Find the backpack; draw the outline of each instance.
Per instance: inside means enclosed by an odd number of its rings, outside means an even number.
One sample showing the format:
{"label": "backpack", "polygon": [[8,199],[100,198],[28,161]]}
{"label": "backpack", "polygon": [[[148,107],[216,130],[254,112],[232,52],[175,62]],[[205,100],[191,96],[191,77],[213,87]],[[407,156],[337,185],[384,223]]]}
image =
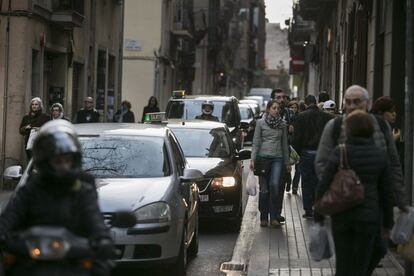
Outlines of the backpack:
{"label": "backpack", "polygon": [[[334,118],[334,122],[332,136],[333,140],[335,145],[338,145],[338,140],[340,136],[341,132],[342,123],[343,117],[341,116]],[[389,130],[389,128],[387,124],[382,118],[377,115],[374,115],[375,118],[384,136],[385,141],[387,142],[387,135],[386,135]]]}

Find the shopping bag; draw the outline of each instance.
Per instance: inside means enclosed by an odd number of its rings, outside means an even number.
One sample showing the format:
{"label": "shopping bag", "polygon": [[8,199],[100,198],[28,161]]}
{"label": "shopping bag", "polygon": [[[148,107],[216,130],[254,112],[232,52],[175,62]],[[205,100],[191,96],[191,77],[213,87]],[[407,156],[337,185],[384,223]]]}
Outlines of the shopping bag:
{"label": "shopping bag", "polygon": [[409,261],[414,262],[414,235],[411,235],[410,239],[407,243],[401,244],[399,244],[397,248],[397,252],[400,256]]}
{"label": "shopping bag", "polygon": [[414,225],[414,208],[409,206],[408,211],[409,212],[404,212],[400,211],[398,215],[395,223],[392,229],[391,234],[391,239],[394,243],[398,244],[402,244],[407,243],[410,239],[413,233]]}
{"label": "shopping bag", "polygon": [[251,196],[255,196],[257,192],[256,190],[257,190],[258,177],[254,175],[253,171],[250,171],[247,178],[246,185],[246,190],[247,194]]}
{"label": "shopping bag", "polygon": [[314,261],[320,261],[324,259],[328,259],[332,257],[333,251],[330,245],[329,238],[329,234],[327,228],[319,223],[316,223],[310,227],[309,232],[310,237],[309,250],[311,257]]}
{"label": "shopping bag", "polygon": [[290,164],[293,165],[298,164],[300,159],[300,157],[298,153],[296,151],[291,145],[290,148]]}
{"label": "shopping bag", "polygon": [[34,147],[33,146],[34,141],[38,134],[38,130],[33,128],[32,128],[30,132],[29,138],[26,146],[26,150],[30,150]]}

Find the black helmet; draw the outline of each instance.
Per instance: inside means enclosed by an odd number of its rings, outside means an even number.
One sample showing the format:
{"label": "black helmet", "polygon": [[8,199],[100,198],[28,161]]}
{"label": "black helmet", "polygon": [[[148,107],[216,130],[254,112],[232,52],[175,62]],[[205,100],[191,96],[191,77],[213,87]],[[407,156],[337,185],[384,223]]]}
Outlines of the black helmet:
{"label": "black helmet", "polygon": [[54,157],[62,155],[72,155],[73,159],[72,170],[78,172],[81,170],[81,147],[75,130],[72,124],[65,120],[55,120],[47,122],[40,130],[39,133],[34,142],[33,149],[33,158],[34,164],[41,174],[45,174],[51,176],[55,175],[54,168],[50,165],[49,161]]}
{"label": "black helmet", "polygon": [[[202,106],[202,110],[204,114],[209,115],[213,113],[214,109],[214,104],[210,101],[207,101],[203,102]],[[204,109],[208,106],[211,108],[211,111],[208,111]]]}

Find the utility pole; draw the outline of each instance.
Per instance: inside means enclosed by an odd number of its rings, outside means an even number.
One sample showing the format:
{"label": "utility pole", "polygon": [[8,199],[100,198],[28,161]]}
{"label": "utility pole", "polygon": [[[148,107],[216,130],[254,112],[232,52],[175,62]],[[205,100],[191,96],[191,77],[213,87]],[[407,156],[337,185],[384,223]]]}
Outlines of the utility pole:
{"label": "utility pole", "polygon": [[[414,5],[413,0],[406,0],[406,42],[405,87],[405,126],[404,124],[405,132],[404,138],[405,146],[405,155],[404,162],[405,166],[404,175],[404,182],[407,188],[411,205],[413,205],[413,185],[412,187],[413,179],[413,145],[414,141],[413,126],[414,121],[413,117],[414,113],[414,99],[413,95],[414,91],[414,56],[412,52],[414,49],[414,37],[412,31],[414,27]],[[414,265],[408,261],[406,264],[406,271],[405,275],[408,276],[414,275]]]}

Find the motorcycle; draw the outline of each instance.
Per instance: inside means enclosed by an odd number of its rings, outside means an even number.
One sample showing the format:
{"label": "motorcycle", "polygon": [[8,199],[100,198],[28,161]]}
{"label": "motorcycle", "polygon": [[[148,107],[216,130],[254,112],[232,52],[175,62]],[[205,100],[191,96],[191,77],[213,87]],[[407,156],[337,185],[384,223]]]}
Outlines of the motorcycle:
{"label": "motorcycle", "polygon": [[[104,264],[101,258],[97,258],[89,239],[77,236],[72,233],[64,227],[48,226],[34,226],[4,241],[1,246],[2,252],[2,261],[3,267],[0,271],[0,275],[57,275],[61,276],[72,275],[92,275],[92,271],[96,271],[106,266],[113,266],[113,262],[108,259],[117,257],[117,252],[113,251],[107,257],[109,262]],[[134,215],[128,212],[116,212],[108,223],[111,227],[126,228],[133,227],[136,223],[136,219]]]}

